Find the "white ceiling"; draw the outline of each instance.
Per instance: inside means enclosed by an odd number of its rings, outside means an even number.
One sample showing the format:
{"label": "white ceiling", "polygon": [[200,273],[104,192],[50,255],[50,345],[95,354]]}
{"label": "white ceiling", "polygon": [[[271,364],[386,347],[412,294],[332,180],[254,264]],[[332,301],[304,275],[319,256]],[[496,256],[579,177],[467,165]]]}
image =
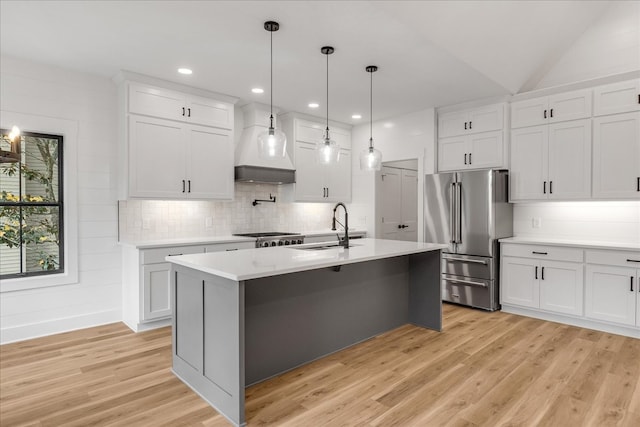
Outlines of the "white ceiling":
{"label": "white ceiling", "polygon": [[[300,111],[323,117],[325,113],[326,57],[319,52],[323,45],[332,45],[337,50],[330,57],[330,119],[354,124],[369,121],[369,76],[364,67],[378,64],[379,70],[374,76],[374,121],[435,106],[448,105],[481,98],[515,93],[533,88],[559,56],[614,2],[605,1],[125,1],[0,1],[0,6],[0,53],[110,77],[120,70],[128,70],[241,98],[241,103],[269,100],[269,33],[262,28],[265,20],[277,20],[281,25],[280,31],[274,33],[274,104],[285,111]],[[177,75],[176,68],[186,66],[195,70],[192,76]],[[249,90],[256,86],[265,87],[265,94],[255,96]],[[320,110],[309,110],[306,105],[313,100],[321,104]],[[352,113],[362,113],[362,121],[351,120]]]}

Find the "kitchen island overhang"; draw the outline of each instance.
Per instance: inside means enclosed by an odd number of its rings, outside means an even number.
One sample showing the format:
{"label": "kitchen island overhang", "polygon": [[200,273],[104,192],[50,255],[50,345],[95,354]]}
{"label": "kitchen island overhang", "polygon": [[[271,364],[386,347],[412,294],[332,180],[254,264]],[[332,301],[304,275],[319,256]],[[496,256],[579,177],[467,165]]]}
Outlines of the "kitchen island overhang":
{"label": "kitchen island overhang", "polygon": [[244,425],[244,391],[246,387],[408,323],[437,330],[441,330],[440,252],[446,245],[373,239],[359,239],[353,248],[346,249],[339,247],[317,250],[282,247],[179,256],[167,258],[172,263],[171,292],[173,315],[173,372],[235,425]]}

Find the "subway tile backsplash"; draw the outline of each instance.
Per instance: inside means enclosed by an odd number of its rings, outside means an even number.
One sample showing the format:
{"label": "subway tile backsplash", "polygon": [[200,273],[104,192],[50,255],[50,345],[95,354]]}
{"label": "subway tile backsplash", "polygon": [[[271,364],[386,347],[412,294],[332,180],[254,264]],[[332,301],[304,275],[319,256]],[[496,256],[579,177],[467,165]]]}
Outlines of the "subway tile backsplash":
{"label": "subway tile backsplash", "polygon": [[[295,203],[286,201],[290,189],[285,186],[269,184],[235,183],[235,199],[231,201],[157,200],[130,200],[119,201],[119,238],[123,241],[134,241],[228,235],[238,233],[261,231],[305,232],[329,229],[331,225],[333,203]],[[276,196],[276,203],[261,203],[256,206],[251,205],[254,199],[269,199],[270,194]]]}

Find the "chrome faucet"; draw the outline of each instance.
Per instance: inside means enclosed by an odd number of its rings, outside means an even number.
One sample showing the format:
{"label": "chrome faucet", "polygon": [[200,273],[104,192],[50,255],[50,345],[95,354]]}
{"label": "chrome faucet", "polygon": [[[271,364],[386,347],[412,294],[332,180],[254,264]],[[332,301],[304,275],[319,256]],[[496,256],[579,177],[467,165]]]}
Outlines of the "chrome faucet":
{"label": "chrome faucet", "polygon": [[[342,202],[338,202],[335,206],[333,210],[332,229],[334,231],[336,231],[336,222],[343,227],[345,231],[345,235],[343,239],[340,238],[338,234],[338,244],[346,249],[350,248],[349,247],[348,222],[348,214],[346,206]],[[345,214],[345,224],[340,223],[336,218],[336,212],[339,206],[343,207]]]}

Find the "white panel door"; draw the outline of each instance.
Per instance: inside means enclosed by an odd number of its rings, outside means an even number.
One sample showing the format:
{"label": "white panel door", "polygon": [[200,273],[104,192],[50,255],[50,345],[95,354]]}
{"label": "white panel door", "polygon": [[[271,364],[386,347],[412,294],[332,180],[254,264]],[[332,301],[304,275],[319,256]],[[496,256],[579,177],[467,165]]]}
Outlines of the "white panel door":
{"label": "white panel door", "polygon": [[170,198],[184,198],[186,193],[182,190],[185,184],[185,162],[187,147],[186,135],[182,124],[166,120],[130,115],[129,120],[129,197]]}
{"label": "white panel door", "polygon": [[503,257],[501,267],[501,287],[500,291],[502,304],[512,304],[526,307],[539,308],[540,304],[540,292],[539,288],[540,284],[539,276],[540,272],[538,261],[529,259],[512,257]]}
{"label": "white panel door", "polygon": [[326,201],[326,188],[324,179],[325,173],[321,165],[316,162],[315,144],[306,143],[297,141],[295,149],[296,182],[295,185],[295,201],[304,201],[319,202]]}
{"label": "white panel door", "polygon": [[189,136],[189,146],[186,166],[187,194],[188,198],[211,199],[233,199],[234,185],[234,163],[233,142],[230,134],[226,131],[213,128],[194,126],[190,126],[186,129]]}
{"label": "white panel door", "polygon": [[511,103],[511,128],[513,129],[522,127],[540,125],[548,122],[548,97],[543,97],[521,101]]}
{"label": "white panel door", "polygon": [[631,286],[637,275],[636,269],[623,267],[617,267],[594,265],[586,265],[585,305],[585,316],[589,318],[619,323],[627,325],[636,325],[636,319],[637,309],[636,305],[637,295],[636,289]]}
{"label": "white panel door", "polygon": [[602,86],[594,88],[594,116],[622,113],[636,111],[640,110],[640,79]]}
{"label": "white panel door", "polygon": [[538,200],[547,198],[546,184],[548,172],[548,126],[545,125],[512,130],[511,141],[511,162],[510,166],[511,200]]}
{"label": "white panel door", "polygon": [[469,111],[467,127],[470,131],[475,133],[502,130],[503,128],[504,108],[504,104],[496,104],[474,109]]}
{"label": "white panel door", "polygon": [[166,89],[142,85],[141,84],[131,83],[129,86],[129,107],[129,112],[144,115],[174,120],[187,121],[186,117],[185,98],[183,94]]}
{"label": "white panel door", "polygon": [[171,316],[172,312],[170,304],[170,263],[161,263],[157,264],[142,265],[143,283],[143,321],[153,320],[166,317]]}
{"label": "white panel door", "polygon": [[470,152],[468,144],[468,136],[454,136],[454,137],[439,139],[438,144],[438,172],[459,170],[468,168],[468,153]]}
{"label": "white panel door", "polygon": [[402,194],[401,207],[401,227],[400,240],[417,242],[418,194],[418,176],[417,171],[409,170],[401,170],[401,190]]}
{"label": "white panel door", "polygon": [[583,291],[584,287],[583,272],[583,264],[579,263],[556,262],[552,261],[546,261],[541,264],[539,273],[540,285],[540,308],[546,310],[562,313],[582,316],[583,312]]}
{"label": "white panel door", "polygon": [[548,159],[548,194],[550,199],[587,199],[591,197],[591,119],[587,119],[553,124],[549,126]]}
{"label": "white panel door", "polygon": [[640,112],[634,112],[593,118],[593,198],[601,198],[640,199]]}
{"label": "white panel door", "polygon": [[469,135],[469,154],[467,159],[468,167],[481,169],[486,168],[503,166],[503,131],[495,131]]}
{"label": "white panel door", "polygon": [[637,297],[636,298],[636,326],[640,327],[640,271],[638,271],[636,276],[635,279],[635,288]]}
{"label": "white panel door", "polygon": [[326,201],[342,202],[346,203],[351,201],[351,171],[352,159],[351,150],[341,149],[340,152],[338,164],[327,169],[326,174],[326,180],[327,194]]}
{"label": "white panel door", "polygon": [[401,235],[402,215],[401,209],[402,205],[402,170],[397,168],[383,167],[381,177],[381,200],[380,204],[382,221],[381,228],[381,238],[386,239],[400,240]]}
{"label": "white panel door", "polygon": [[557,94],[549,97],[549,111],[546,113],[550,123],[587,118],[591,116],[592,92],[591,88],[583,90]]}
{"label": "white panel door", "polygon": [[468,115],[466,111],[456,112],[438,114],[438,137],[442,138],[460,135],[468,133]]}
{"label": "white panel door", "polygon": [[234,125],[234,114],[233,105],[207,98],[189,95],[186,100],[187,118],[190,123],[221,128],[231,130]]}

